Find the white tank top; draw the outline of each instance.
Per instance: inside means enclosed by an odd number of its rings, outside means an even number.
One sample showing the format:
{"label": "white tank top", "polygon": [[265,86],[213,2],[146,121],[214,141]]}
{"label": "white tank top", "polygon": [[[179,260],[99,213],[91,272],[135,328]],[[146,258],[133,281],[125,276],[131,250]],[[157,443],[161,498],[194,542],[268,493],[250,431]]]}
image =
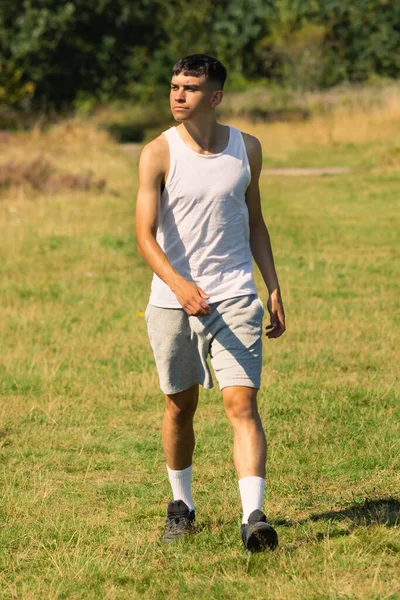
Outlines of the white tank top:
{"label": "white tank top", "polygon": [[[245,193],[251,179],[251,174],[246,150],[241,131],[231,127],[228,145],[221,153],[209,155],[200,154],[189,148],[181,138],[175,126],[164,132],[169,144],[170,160],[169,174],[160,201],[158,230],[156,239],[176,271],[186,279],[195,283],[210,296],[208,304],[233,297],[256,293],[252,270],[252,257],[249,242],[249,221]],[[154,273],[149,303],[155,306],[169,308],[181,308],[175,293]]]}

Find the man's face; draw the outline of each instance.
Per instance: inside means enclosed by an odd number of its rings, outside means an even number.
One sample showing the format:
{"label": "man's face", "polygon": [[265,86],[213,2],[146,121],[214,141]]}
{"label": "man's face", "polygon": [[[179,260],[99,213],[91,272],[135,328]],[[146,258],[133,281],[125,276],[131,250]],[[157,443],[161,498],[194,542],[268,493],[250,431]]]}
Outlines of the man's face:
{"label": "man's face", "polygon": [[170,95],[170,104],[172,113],[176,121],[185,121],[201,114],[206,114],[212,111],[219,102],[219,94],[222,98],[222,92],[216,91],[210,85],[205,76],[195,77],[181,73],[172,77]]}

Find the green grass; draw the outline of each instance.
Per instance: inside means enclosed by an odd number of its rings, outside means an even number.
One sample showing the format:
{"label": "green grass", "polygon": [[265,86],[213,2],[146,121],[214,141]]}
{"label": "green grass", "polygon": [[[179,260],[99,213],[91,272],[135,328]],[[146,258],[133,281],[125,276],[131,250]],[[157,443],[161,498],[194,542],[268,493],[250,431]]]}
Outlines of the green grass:
{"label": "green grass", "polygon": [[[194,491],[199,527],[196,537],[165,547],[159,541],[170,493],[160,441],[163,403],[143,320],[151,274],[137,254],[133,236],[135,179],[135,161],[111,145],[97,168],[108,170],[109,187],[118,187],[120,195],[72,193],[30,198],[4,192],[0,204],[0,341],[0,472],[2,477],[0,515],[0,597],[7,599],[231,599],[244,598],[309,599],[400,598],[399,361],[400,300],[399,169],[366,172],[330,177],[290,178],[261,176],[264,211],[270,229],[287,312],[288,332],[278,341],[265,340],[263,386],[260,395],[260,409],[269,441],[266,509],[279,534],[281,547],[275,552],[250,557],[243,552],[239,538],[240,504],[237,483],[231,460],[232,433],[224,415],[219,391],[203,392],[196,420],[197,444],[194,465]],[[257,274],[261,298],[268,298]]]}

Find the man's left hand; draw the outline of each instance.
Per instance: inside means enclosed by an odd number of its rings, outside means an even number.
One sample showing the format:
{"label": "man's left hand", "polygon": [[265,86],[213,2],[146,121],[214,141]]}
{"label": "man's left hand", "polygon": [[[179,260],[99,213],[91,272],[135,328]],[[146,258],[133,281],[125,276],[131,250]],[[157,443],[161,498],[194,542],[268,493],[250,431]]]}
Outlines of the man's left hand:
{"label": "man's left hand", "polygon": [[285,323],[285,315],[282,301],[280,291],[279,289],[275,289],[274,291],[270,293],[267,304],[267,308],[270,314],[270,324],[266,328],[267,331],[266,336],[270,339],[274,339],[280,337],[284,332],[286,328]]}

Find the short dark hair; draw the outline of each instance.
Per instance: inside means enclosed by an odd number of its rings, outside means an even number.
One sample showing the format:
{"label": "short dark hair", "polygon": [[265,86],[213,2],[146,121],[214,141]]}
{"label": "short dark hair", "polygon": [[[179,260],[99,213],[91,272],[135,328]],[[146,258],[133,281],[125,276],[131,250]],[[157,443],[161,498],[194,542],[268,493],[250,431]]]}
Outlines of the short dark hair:
{"label": "short dark hair", "polygon": [[180,59],[174,66],[172,72],[173,76],[179,75],[181,73],[188,76],[200,77],[204,75],[211,83],[217,84],[220,89],[223,89],[227,74],[226,70],[220,61],[210,56],[202,54],[193,54]]}

